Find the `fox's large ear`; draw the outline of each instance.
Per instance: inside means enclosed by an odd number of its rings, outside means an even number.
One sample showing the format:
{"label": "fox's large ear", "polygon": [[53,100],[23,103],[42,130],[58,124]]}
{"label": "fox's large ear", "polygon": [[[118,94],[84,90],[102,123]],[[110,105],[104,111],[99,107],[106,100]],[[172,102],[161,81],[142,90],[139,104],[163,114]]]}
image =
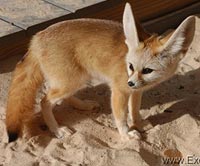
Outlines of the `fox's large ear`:
{"label": "fox's large ear", "polygon": [[163,50],[167,52],[167,54],[171,55],[173,56],[178,54],[187,50],[191,43],[193,39],[195,30],[195,16],[191,16],[187,18],[186,18],[173,33],[172,35],[169,35],[162,39],[161,41],[164,45]]}
{"label": "fox's large ear", "polygon": [[125,41],[129,48],[131,47],[136,48],[139,44],[139,39],[136,27],[136,25],[133,14],[131,8],[130,4],[128,3],[126,3],[123,16],[123,24],[124,32],[126,40],[127,41]]}

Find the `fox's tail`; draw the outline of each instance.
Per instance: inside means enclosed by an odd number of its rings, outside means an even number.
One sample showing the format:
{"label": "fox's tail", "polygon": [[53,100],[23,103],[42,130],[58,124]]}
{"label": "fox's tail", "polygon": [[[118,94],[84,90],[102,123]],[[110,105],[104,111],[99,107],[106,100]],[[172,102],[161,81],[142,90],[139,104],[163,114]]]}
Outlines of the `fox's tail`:
{"label": "fox's tail", "polygon": [[6,122],[7,130],[9,138],[9,142],[15,141],[18,137],[22,131],[23,123],[33,115],[34,111],[35,100],[36,96],[37,90],[42,83],[43,81],[43,76],[38,62],[37,59],[28,52],[27,54],[21,62],[17,64],[13,77],[9,91],[7,106],[6,118]]}

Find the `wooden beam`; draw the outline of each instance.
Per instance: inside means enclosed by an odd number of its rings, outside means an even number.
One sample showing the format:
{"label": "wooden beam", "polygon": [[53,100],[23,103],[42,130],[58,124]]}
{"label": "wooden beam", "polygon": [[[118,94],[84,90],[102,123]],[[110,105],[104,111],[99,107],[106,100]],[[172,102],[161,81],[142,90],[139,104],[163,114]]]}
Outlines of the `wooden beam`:
{"label": "wooden beam", "polygon": [[149,20],[157,18],[165,15],[176,11],[182,9],[186,8],[191,5],[199,2],[199,0],[128,0],[131,4],[134,12],[140,20],[144,22]]}
{"label": "wooden beam", "polygon": [[0,59],[2,59],[11,55],[15,55],[17,53],[23,53],[24,51],[24,47],[28,46],[27,45],[26,37],[25,32],[24,30],[9,23],[4,21],[5,20],[0,20],[0,55]]}
{"label": "wooden beam", "polygon": [[148,31],[151,32],[155,32],[160,34],[164,32],[169,29],[173,29],[177,27],[184,19],[190,15],[196,15],[200,14],[200,2],[198,2],[196,3],[179,10],[175,11],[172,13],[167,14],[161,17],[148,21],[143,23],[144,28]]}

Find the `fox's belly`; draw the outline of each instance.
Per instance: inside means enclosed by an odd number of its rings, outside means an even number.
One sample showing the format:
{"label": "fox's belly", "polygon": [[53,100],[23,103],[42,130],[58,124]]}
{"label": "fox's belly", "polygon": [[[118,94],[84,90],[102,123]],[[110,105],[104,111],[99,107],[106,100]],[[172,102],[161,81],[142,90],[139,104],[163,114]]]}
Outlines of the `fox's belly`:
{"label": "fox's belly", "polygon": [[96,72],[92,72],[91,74],[90,72],[91,79],[87,81],[87,86],[97,86],[101,84],[110,84],[111,83],[111,79],[100,73]]}

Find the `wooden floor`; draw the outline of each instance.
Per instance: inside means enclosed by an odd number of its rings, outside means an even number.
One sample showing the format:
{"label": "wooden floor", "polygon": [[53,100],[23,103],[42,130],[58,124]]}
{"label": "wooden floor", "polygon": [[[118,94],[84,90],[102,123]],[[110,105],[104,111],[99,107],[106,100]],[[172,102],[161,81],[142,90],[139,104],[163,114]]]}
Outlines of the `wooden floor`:
{"label": "wooden floor", "polygon": [[[26,51],[28,43],[32,35],[41,30],[54,23],[64,20],[77,18],[84,17],[89,17],[109,19],[121,21],[123,9],[126,1],[124,0],[0,0],[0,59],[20,53],[24,53]],[[169,28],[168,21],[163,21],[162,17],[167,15],[169,20],[173,20],[173,25],[176,26],[182,19],[188,15],[200,13],[200,4],[199,0],[170,0],[166,1],[160,0],[128,0],[132,5],[134,12],[138,17],[142,21],[146,23],[144,24],[149,31],[155,31],[159,32],[160,28],[159,22],[162,22],[163,26],[162,30]],[[152,25],[152,18],[156,24],[152,28],[148,25]],[[178,17],[172,18],[174,17],[173,12],[178,13]]]}

